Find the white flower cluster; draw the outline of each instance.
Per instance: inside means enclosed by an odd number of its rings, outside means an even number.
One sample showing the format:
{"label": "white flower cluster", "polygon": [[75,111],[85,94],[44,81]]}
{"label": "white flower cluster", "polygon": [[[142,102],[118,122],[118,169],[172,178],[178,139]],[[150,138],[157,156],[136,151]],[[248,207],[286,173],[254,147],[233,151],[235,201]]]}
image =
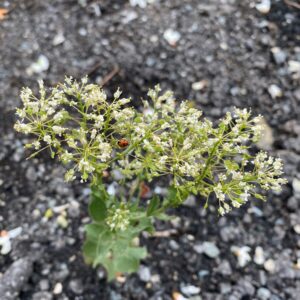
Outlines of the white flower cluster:
{"label": "white flower cluster", "polygon": [[[277,190],[287,181],[281,178],[282,172],[282,164],[280,159],[275,159],[262,152],[253,157],[248,150],[254,142],[258,141],[262,129],[260,116],[252,118],[249,110],[235,108],[233,112],[228,112],[216,127],[212,122],[202,117],[202,112],[194,107],[192,103],[187,101],[177,105],[172,92],[168,91],[161,94],[159,85],[147,93],[151,101],[143,100],[143,112],[128,106],[130,99],[121,97],[121,92],[117,89],[111,101],[99,86],[87,83],[87,79],[77,82],[67,77],[65,82],[47,93],[41,81],[40,84],[40,94],[37,99],[29,88],[22,89],[21,97],[24,107],[16,110],[20,119],[15,126],[17,131],[34,135],[38,138],[27,146],[37,151],[48,148],[52,156],[57,155],[62,162],[69,167],[65,177],[66,181],[73,181],[79,172],[83,180],[100,178],[106,169],[120,170],[123,179],[144,178],[150,181],[155,177],[167,175],[171,180],[170,184],[182,195],[189,193],[204,195],[208,199],[214,193],[219,202],[219,213],[223,214],[233,207],[239,207],[251,197],[264,197],[256,192],[259,185],[266,190],[272,189]],[[179,197],[181,202],[185,197]]]}
{"label": "white flower cluster", "polygon": [[130,221],[129,216],[130,218],[130,210],[126,207],[125,203],[122,203],[118,206],[114,205],[109,209],[107,218],[106,219],[106,223],[112,231],[123,231],[127,229],[129,225]]}

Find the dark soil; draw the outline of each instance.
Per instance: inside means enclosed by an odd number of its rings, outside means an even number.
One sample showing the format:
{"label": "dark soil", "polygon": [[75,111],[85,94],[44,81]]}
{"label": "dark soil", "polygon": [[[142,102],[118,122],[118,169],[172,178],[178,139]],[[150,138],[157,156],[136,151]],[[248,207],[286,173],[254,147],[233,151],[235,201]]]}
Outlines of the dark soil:
{"label": "dark soil", "polygon": [[[29,256],[37,258],[28,282],[23,287],[18,299],[26,300],[57,299],[89,300],[94,299],[172,299],[172,293],[178,291],[184,295],[184,286],[191,285],[201,287],[201,292],[189,299],[231,299],[300,299],[300,265],[300,235],[296,233],[300,223],[299,191],[300,167],[300,101],[299,74],[292,74],[288,67],[290,61],[300,61],[300,10],[287,6],[282,0],[273,0],[270,13],[264,15],[255,9],[255,1],[223,0],[158,0],[144,8],[132,7],[128,1],[64,0],[42,1],[34,0],[0,1],[0,8],[7,8],[9,12],[0,24],[0,230],[9,230],[21,226],[24,232],[13,241],[13,249],[7,256],[0,256],[0,275],[18,258]],[[286,175],[290,182],[280,194],[270,194],[268,203],[254,202],[219,219],[214,209],[204,210],[200,201],[174,210],[178,218],[172,222],[157,223],[157,230],[176,229],[176,233],[164,238],[142,236],[141,243],[148,247],[150,255],[143,263],[144,267],[139,273],[128,276],[125,282],[106,283],[103,269],[93,270],[84,264],[81,254],[81,247],[84,235],[83,226],[87,221],[88,187],[78,182],[71,186],[64,183],[62,166],[44,155],[29,161],[24,159],[29,155],[22,149],[28,138],[14,133],[14,108],[20,104],[19,93],[22,85],[37,89],[36,79],[43,78],[46,85],[51,86],[62,80],[65,74],[79,78],[88,73],[92,81],[104,84],[108,92],[120,87],[124,94],[135,98],[135,105],[145,95],[148,88],[160,83],[163,89],[173,89],[178,99],[192,99],[208,118],[216,120],[234,106],[251,107],[255,113],[263,114],[273,133],[274,143],[265,140],[262,147],[269,147],[271,153],[284,158]],[[44,218],[46,209],[70,203],[68,210],[69,227],[62,229],[56,222],[57,213],[49,221]],[[249,246],[252,260],[243,268],[238,265],[237,257],[230,250],[231,246]],[[256,246],[262,246],[266,259],[273,259],[276,267],[273,273],[253,261]],[[214,242],[220,251],[219,257],[211,258],[194,250],[205,241]],[[30,66],[43,54],[49,61],[49,67],[41,73],[30,73]],[[164,32],[171,27],[182,36],[174,47],[164,39]],[[277,64],[270,50],[278,46],[285,55],[284,61]],[[267,90],[273,83],[282,89],[282,97],[273,99]],[[200,91],[192,90],[192,84],[207,79],[208,86]],[[52,292],[57,284],[62,283],[63,291],[56,295]],[[145,269],[151,273],[145,279]]]}

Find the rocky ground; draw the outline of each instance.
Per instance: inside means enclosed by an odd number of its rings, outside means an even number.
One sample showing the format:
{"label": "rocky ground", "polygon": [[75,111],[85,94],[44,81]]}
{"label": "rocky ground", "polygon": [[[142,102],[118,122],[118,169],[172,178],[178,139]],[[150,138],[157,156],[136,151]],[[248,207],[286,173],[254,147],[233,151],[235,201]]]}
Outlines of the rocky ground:
{"label": "rocky ground", "polygon": [[[12,248],[7,255],[0,256],[0,298],[29,300],[152,299],[234,300],[259,299],[264,300],[299,299],[300,289],[300,13],[296,1],[271,0],[271,9],[252,0],[151,0],[145,8],[146,0],[104,0],[0,1],[0,230],[10,231]],[[22,149],[27,140],[13,131],[14,109],[20,102],[18,95],[22,86],[37,87],[36,80],[42,77],[49,87],[62,80],[65,74],[79,78],[86,74],[90,75],[92,81],[102,83],[109,92],[118,86],[128,95],[134,96],[138,100],[153,84],[160,83],[163,88],[172,88],[179,99],[192,98],[208,118],[216,120],[233,106],[252,107],[254,112],[264,114],[269,131],[259,146],[284,159],[286,175],[290,182],[280,194],[270,194],[267,204],[256,201],[221,218],[211,209],[205,211],[196,199],[190,198],[186,205],[174,211],[178,217],[171,222],[157,223],[157,230],[165,233],[160,237],[142,237],[141,242],[148,247],[150,254],[144,261],[139,273],[107,284],[103,269],[92,270],[84,264],[80,250],[83,239],[83,226],[87,221],[88,187],[77,182],[71,186],[64,183],[62,167],[44,155],[29,161],[25,160],[27,153]],[[12,279],[16,295],[9,296]]]}

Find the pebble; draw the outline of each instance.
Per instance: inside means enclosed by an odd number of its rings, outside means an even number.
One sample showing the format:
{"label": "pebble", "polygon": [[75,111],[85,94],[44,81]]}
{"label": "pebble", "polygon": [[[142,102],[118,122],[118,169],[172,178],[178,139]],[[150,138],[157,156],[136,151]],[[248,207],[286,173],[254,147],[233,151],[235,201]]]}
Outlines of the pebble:
{"label": "pebble", "polygon": [[180,248],[179,244],[174,240],[170,240],[169,243],[171,249],[176,251],[177,250]]}
{"label": "pebble", "polygon": [[241,278],[238,282],[237,287],[237,291],[238,291],[243,295],[253,296],[255,293],[255,288],[251,283],[251,282],[244,278]]}
{"label": "pebble", "polygon": [[36,292],[38,293],[34,293],[32,296],[32,300],[52,300],[53,298],[52,294],[48,292]]}
{"label": "pebble", "polygon": [[141,281],[145,282],[149,282],[151,279],[151,272],[149,267],[142,265],[141,265],[138,272],[138,275]]}
{"label": "pebble", "polygon": [[238,264],[240,267],[244,267],[251,261],[251,257],[249,254],[249,253],[251,250],[251,248],[247,246],[237,247],[238,246],[233,246],[232,245],[231,250],[236,256],[238,260]]}
{"label": "pebble", "polygon": [[296,224],[293,228],[296,233],[299,234],[300,234],[300,224]]}
{"label": "pebble", "polygon": [[271,6],[271,0],[260,0],[262,1],[255,6],[258,11],[263,14],[268,14],[270,12]]}
{"label": "pebble", "polygon": [[270,95],[272,98],[273,99],[279,98],[283,96],[283,92],[282,92],[281,88],[274,84],[273,84],[269,86],[268,91]]}
{"label": "pebble", "polygon": [[223,260],[217,268],[216,271],[222,275],[225,276],[230,276],[232,273],[232,269],[230,264],[229,261],[225,260]]}
{"label": "pebble", "polygon": [[56,221],[59,226],[65,229],[66,228],[67,228],[69,223],[64,214],[62,214],[58,216]]}
{"label": "pebble", "polygon": [[264,252],[263,248],[259,246],[257,248],[256,246],[254,257],[254,262],[259,265],[263,265],[265,261]]}
{"label": "pebble", "polygon": [[296,197],[291,197],[288,199],[287,206],[288,207],[290,211],[296,211],[298,208],[298,199],[297,201]]}
{"label": "pebble", "polygon": [[268,300],[271,296],[271,293],[267,288],[261,287],[257,290],[257,295],[258,299],[264,300]]}
{"label": "pebble", "polygon": [[164,32],[163,36],[166,41],[173,47],[175,47],[180,39],[181,38],[181,34],[179,32],[172,29],[168,29]]}
{"label": "pebble", "polygon": [[216,258],[220,253],[220,250],[219,249],[214,243],[208,242],[204,242],[203,245],[203,249],[204,255],[205,253],[208,257],[212,258]]}
{"label": "pebble", "polygon": [[81,280],[82,279],[72,279],[69,284],[69,287],[71,291],[75,294],[79,295],[83,293],[84,289],[83,284]]}
{"label": "pebble", "polygon": [[220,290],[222,294],[227,294],[231,292],[232,288],[230,284],[228,283],[221,283],[220,286]]}
{"label": "pebble", "polygon": [[274,260],[272,259],[267,259],[269,260],[265,261],[264,266],[265,270],[269,272],[270,273],[274,273],[276,269],[276,265]]}
{"label": "pebble", "polygon": [[196,197],[193,195],[189,195],[191,196],[188,196],[186,200],[183,202],[183,206],[184,205],[188,207],[195,207],[197,203],[196,202]]}
{"label": "pebble", "polygon": [[300,180],[298,178],[294,178],[292,184],[293,189],[295,194],[300,194]]}
{"label": "pebble", "polygon": [[199,294],[201,290],[200,287],[199,287],[192,285],[182,285],[180,288],[181,292],[185,295],[187,296],[191,296]]}
{"label": "pebble", "polygon": [[258,123],[263,127],[262,130],[262,135],[260,139],[257,144],[260,149],[265,150],[269,150],[271,149],[274,142],[274,137],[272,128],[268,125],[264,118]]}
{"label": "pebble", "polygon": [[194,82],[192,85],[192,89],[196,91],[201,91],[205,89],[208,85],[209,84],[208,80],[200,80],[202,81]]}
{"label": "pebble", "polygon": [[48,59],[45,55],[41,54],[38,58],[36,62],[32,63],[26,70],[27,74],[30,76],[34,74],[38,74],[43,72],[49,69],[50,63]]}
{"label": "pebble", "polygon": [[172,299],[175,300],[188,300],[188,299],[178,292],[173,292],[172,295]]}
{"label": "pebble", "polygon": [[276,63],[277,64],[283,64],[286,60],[286,54],[283,50],[278,47],[273,47],[272,49],[271,47],[271,52]]}
{"label": "pebble", "polygon": [[52,45],[53,44],[55,46],[62,44],[65,40],[65,38],[63,32],[58,32],[60,33],[57,33],[53,39]]}
{"label": "pebble", "polygon": [[63,287],[64,286],[60,283],[56,283],[54,287],[53,292],[54,295],[58,295],[62,293]]}
{"label": "pebble", "polygon": [[43,279],[39,282],[39,286],[42,291],[46,291],[49,290],[50,285],[48,280],[47,279]]}
{"label": "pebble", "polygon": [[122,300],[123,298],[121,295],[116,292],[112,290],[111,292],[110,290],[110,294],[109,297],[110,295],[109,299],[112,300]]}
{"label": "pebble", "polygon": [[194,246],[194,250],[198,253],[200,254],[203,253],[209,257],[212,258],[216,258],[218,255],[219,257],[220,251],[219,249],[214,243],[210,242],[204,242],[201,244],[197,244]]}
{"label": "pebble", "polygon": [[288,61],[288,69],[290,73],[294,74],[294,78],[298,79],[300,76],[300,62],[298,61],[297,61],[292,60]]}
{"label": "pebble", "polygon": [[198,276],[201,280],[202,279],[210,274],[211,273],[207,270],[201,270],[198,272]]}

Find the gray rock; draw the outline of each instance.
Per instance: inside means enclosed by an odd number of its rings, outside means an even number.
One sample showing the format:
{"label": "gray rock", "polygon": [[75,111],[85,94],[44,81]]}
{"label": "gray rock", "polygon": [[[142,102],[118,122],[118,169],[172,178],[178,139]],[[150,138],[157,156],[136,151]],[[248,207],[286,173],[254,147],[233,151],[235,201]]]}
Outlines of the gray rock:
{"label": "gray rock", "polygon": [[293,189],[295,194],[300,194],[300,179],[296,178],[294,178],[292,183]]}
{"label": "gray rock", "polygon": [[271,50],[272,54],[273,57],[275,62],[277,63],[275,64],[283,64],[286,60],[286,54],[281,48],[277,47],[273,47]]}
{"label": "gray rock", "polygon": [[53,298],[52,294],[48,292],[36,292],[38,293],[34,293],[32,297],[32,300],[52,300]]}
{"label": "gray rock", "polygon": [[213,243],[211,242],[204,242],[201,244],[197,244],[194,246],[194,250],[198,253],[203,253],[209,257],[212,258],[217,258],[215,257],[219,256],[220,252],[219,248]]}
{"label": "gray rock", "polygon": [[271,293],[267,288],[261,287],[257,290],[257,297],[262,300],[266,300],[270,299],[271,295]]}
{"label": "gray rock", "polygon": [[169,244],[171,249],[176,251],[177,250],[180,248],[179,244],[174,240],[170,240]]}
{"label": "gray rock", "polygon": [[255,293],[255,288],[251,283],[251,282],[243,278],[238,281],[238,286],[237,284],[236,290],[242,294],[242,295],[246,295],[253,296]]}
{"label": "gray rock", "polygon": [[228,294],[230,291],[231,293],[232,287],[229,283],[221,283],[220,286],[220,290],[222,294]]}
{"label": "gray rock", "polygon": [[291,197],[288,199],[287,206],[288,207],[290,211],[296,211],[298,208],[298,199],[297,201],[296,197]]}
{"label": "gray rock", "polygon": [[187,296],[191,296],[199,294],[201,290],[200,287],[199,287],[192,285],[181,285],[180,289],[183,294]]}
{"label": "gray rock", "polygon": [[0,279],[0,300],[12,300],[16,299],[18,294],[21,290],[29,278],[32,273],[33,269],[33,262],[30,258],[26,257],[20,259],[16,261],[11,265]]}
{"label": "gray rock", "polygon": [[145,282],[149,282],[151,278],[151,272],[149,267],[141,265],[139,269],[139,270],[138,274],[141,281]]}
{"label": "gray rock", "polygon": [[225,276],[231,275],[232,273],[232,269],[230,264],[227,260],[223,260],[217,268],[216,271],[221,274]]}
{"label": "gray rock", "polygon": [[43,279],[39,282],[39,286],[42,291],[46,291],[49,290],[50,287],[49,280],[45,279]]}
{"label": "gray rock", "polygon": [[123,300],[123,297],[121,295],[114,291],[110,291],[110,298],[108,299],[113,300]]}
{"label": "gray rock", "polygon": [[69,284],[69,289],[75,294],[79,295],[83,293],[84,289],[83,284],[81,279],[72,279]]}

